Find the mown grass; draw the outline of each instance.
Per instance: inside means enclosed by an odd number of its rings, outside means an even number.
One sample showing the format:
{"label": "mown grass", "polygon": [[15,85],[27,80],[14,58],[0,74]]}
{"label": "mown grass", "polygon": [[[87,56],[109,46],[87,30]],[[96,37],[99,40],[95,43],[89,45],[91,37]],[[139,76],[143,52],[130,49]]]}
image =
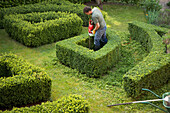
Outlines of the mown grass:
{"label": "mown grass", "polygon": [[[0,53],[5,53],[11,52],[23,57],[25,59],[33,64],[41,67],[45,69],[45,70],[49,75],[52,79],[52,94],[51,99],[54,101],[64,96],[71,94],[77,94],[81,95],[90,102],[90,112],[95,113],[130,113],[134,113],[139,112],[137,113],[161,112],[161,111],[149,105],[145,104],[135,104],[122,106],[118,106],[110,108],[106,107],[107,105],[133,101],[133,99],[127,97],[123,89],[122,84],[122,78],[123,74],[138,63],[147,54],[142,48],[141,45],[134,41],[131,41],[130,44],[123,46],[123,52],[122,57],[120,62],[104,76],[97,79],[85,77],[87,75],[79,73],[77,70],[67,67],[60,63],[56,57],[55,52],[55,43],[50,44],[35,48],[30,48],[26,47],[12,39],[7,34],[4,29],[0,29]],[[104,9],[108,14],[108,18],[107,25],[113,29],[119,32],[128,32],[128,22],[135,20],[141,21],[145,21],[142,10],[136,7],[129,6],[109,5],[104,5]],[[159,90],[155,90],[159,95],[163,94],[165,90],[169,91],[170,89],[168,84]],[[140,98],[143,99],[150,99],[155,97],[151,95],[145,95]],[[87,33],[87,28],[84,27],[82,33]],[[123,41],[125,40],[129,41],[129,36],[121,40]],[[162,102],[158,102],[157,105],[162,106]]]}

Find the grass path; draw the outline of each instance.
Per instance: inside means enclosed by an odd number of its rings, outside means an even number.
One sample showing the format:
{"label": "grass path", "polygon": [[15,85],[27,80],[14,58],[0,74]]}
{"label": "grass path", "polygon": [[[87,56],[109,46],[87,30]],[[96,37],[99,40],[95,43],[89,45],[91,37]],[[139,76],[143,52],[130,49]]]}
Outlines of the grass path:
{"label": "grass path", "polygon": [[[6,30],[2,29],[0,31],[0,53],[11,52],[23,57],[25,59],[33,64],[44,68],[45,70],[53,80],[52,85],[52,95],[51,97],[54,101],[60,98],[69,94],[78,94],[84,96],[89,102],[91,107],[90,108],[90,112],[93,113],[137,113],[135,112],[141,113],[158,112],[160,113],[160,110],[158,110],[148,105],[138,104],[122,106],[119,106],[110,108],[106,107],[106,105],[111,104],[113,104],[125,102],[129,102],[134,101],[130,98],[126,97],[125,92],[122,87],[121,85],[112,87],[106,84],[102,88],[98,86],[103,83],[101,80],[95,79],[91,79],[84,76],[86,75],[81,74],[75,70],[65,66],[59,63],[59,62],[55,56],[55,43],[50,44],[46,45],[36,48],[30,48],[26,47],[19,43],[14,40],[11,39],[5,31]],[[145,21],[142,11],[142,10],[135,7],[128,6],[108,5],[104,5],[104,10],[109,13],[108,14],[108,18],[109,20],[107,22],[109,26],[117,31],[121,32],[123,31],[127,32],[128,28],[127,29],[128,24],[127,23],[134,20],[143,21]],[[87,28],[83,28],[82,34],[87,32]],[[162,103],[158,103],[159,106]]]}

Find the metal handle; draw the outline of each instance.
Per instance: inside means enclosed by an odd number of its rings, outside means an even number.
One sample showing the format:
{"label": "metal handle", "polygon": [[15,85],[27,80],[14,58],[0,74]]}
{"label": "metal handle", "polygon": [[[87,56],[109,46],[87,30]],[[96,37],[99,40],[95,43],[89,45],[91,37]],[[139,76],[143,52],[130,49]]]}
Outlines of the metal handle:
{"label": "metal handle", "polygon": [[148,89],[142,88],[142,90],[151,92],[153,94],[160,99],[162,99],[162,97],[161,97],[155,93]]}
{"label": "metal handle", "polygon": [[115,106],[122,105],[132,104],[134,102],[130,102],[128,103],[123,103],[119,104],[107,105],[107,107]]}

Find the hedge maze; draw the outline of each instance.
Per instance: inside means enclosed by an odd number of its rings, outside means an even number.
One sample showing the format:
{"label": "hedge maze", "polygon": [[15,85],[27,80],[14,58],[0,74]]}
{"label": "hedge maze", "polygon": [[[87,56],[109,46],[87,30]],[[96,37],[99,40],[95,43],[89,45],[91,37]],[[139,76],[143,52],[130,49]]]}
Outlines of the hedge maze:
{"label": "hedge maze", "polygon": [[[98,51],[92,51],[93,41],[91,38],[91,47],[89,50],[89,39],[88,34],[79,35],[82,30],[82,26],[88,26],[88,17],[83,12],[84,5],[74,4],[68,1],[57,0],[45,1],[40,3],[0,9],[0,28],[5,28],[6,31],[12,38],[28,47],[37,47],[46,44],[56,42],[56,55],[60,61],[63,64],[74,68],[90,77],[99,77],[106,73],[110,69],[117,64],[121,55],[121,34],[118,34],[111,29],[107,29],[107,33],[108,43]],[[132,39],[138,41],[147,50],[148,54],[141,62],[127,72],[122,79],[124,82],[124,88],[128,95],[132,97],[140,96],[142,88],[154,89],[167,83],[170,78],[170,54],[167,54],[165,44],[163,44],[163,38],[169,37],[168,30],[158,27],[140,22],[129,23],[129,31]],[[5,54],[0,57],[0,108],[11,108],[14,106],[19,106],[38,102],[48,100],[51,94],[51,79],[43,69],[32,65],[13,54]],[[73,110],[74,112],[79,108],[77,112],[89,112],[88,103],[79,96],[70,96],[58,101],[43,103],[40,105],[29,107],[31,108],[26,107],[21,109],[17,108],[12,111],[33,112],[70,112],[68,111],[63,111],[62,106],[65,105],[65,110]],[[73,104],[72,109],[68,109],[67,103],[63,103],[67,100],[68,104],[72,103],[77,103],[78,107]],[[107,14],[108,13],[102,12],[106,19]],[[163,35],[167,34],[166,37]]]}
{"label": "hedge maze", "polygon": [[51,79],[44,70],[29,63],[13,54],[5,54],[1,56],[0,57],[0,103],[0,108],[11,108],[14,106],[18,106],[36,103],[37,102],[45,101],[49,99],[51,95],[51,87],[52,83]]}
{"label": "hedge maze", "polygon": [[143,47],[148,51],[148,56],[143,59],[140,63],[133,68],[128,71],[124,76],[124,88],[128,95],[134,97],[136,97],[140,95],[141,93],[141,89],[143,88],[154,89],[160,87],[168,82],[169,79],[170,81],[170,54],[166,54],[165,46],[163,43],[163,38],[160,36],[162,36],[167,33],[168,33],[168,29],[165,29],[151,25],[140,22],[134,22],[129,24],[129,29],[131,36],[131,38],[140,42]]}
{"label": "hedge maze", "polygon": [[79,70],[82,73],[86,73],[88,76],[93,77],[99,77],[103,74],[107,72],[108,68],[109,69],[117,63],[120,57],[120,50],[121,48],[120,43],[120,39],[113,31],[109,30],[107,30],[108,35],[107,38],[108,38],[108,42],[104,47],[99,50],[95,52],[93,50],[89,50],[88,45],[87,47],[88,43],[87,39],[89,38],[88,35],[89,34],[85,34],[61,41],[56,43],[56,54],[59,59],[62,63],[71,67],[71,68],[75,68]]}
{"label": "hedge maze", "polygon": [[82,29],[82,19],[78,16],[76,14],[72,14],[61,12],[47,12],[41,13],[33,12],[35,13],[31,13],[14,15],[5,16],[4,19],[4,27],[7,33],[14,39],[27,46],[31,47],[35,47],[40,46],[46,44],[55,42],[59,40],[68,38],[80,34]]}

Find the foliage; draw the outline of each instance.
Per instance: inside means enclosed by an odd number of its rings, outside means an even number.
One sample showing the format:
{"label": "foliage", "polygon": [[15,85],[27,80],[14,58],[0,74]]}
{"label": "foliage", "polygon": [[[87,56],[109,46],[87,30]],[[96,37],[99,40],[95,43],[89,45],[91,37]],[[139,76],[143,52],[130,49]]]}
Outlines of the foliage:
{"label": "foliage", "polygon": [[108,42],[104,47],[97,51],[89,50],[89,49],[79,45],[81,41],[86,41],[87,39],[88,34],[84,34],[73,38],[61,41],[56,43],[56,53],[57,57],[61,62],[62,63],[73,68],[77,69],[82,73],[86,73],[88,76],[93,77],[99,77],[103,74],[107,72],[107,70],[117,63],[119,59],[120,53],[120,39],[113,31],[109,30],[107,30],[108,36]]}
{"label": "foliage", "polygon": [[163,11],[161,11],[157,19],[156,24],[157,25],[162,27],[169,28],[170,30],[170,9],[166,9]]}
{"label": "foliage", "polygon": [[59,40],[68,38],[80,34],[82,29],[82,23],[83,23],[80,17],[79,17],[75,14],[64,13],[58,12],[53,12],[35,13],[37,12],[34,13],[22,14],[5,16],[4,22],[4,26],[7,33],[14,39],[27,46],[31,47],[35,47],[50,43],[55,42]]}
{"label": "foliage", "polygon": [[92,0],[67,0],[73,3],[83,3],[90,2]]}
{"label": "foliage", "polygon": [[150,24],[156,24],[157,19],[158,21],[159,11],[154,11],[156,10],[152,11],[148,11],[148,14],[146,14],[147,23]]}
{"label": "foliage", "polygon": [[64,97],[62,98],[57,101],[56,110],[54,111],[58,112],[62,112],[61,113],[65,112],[72,113],[88,113],[89,111],[89,105],[87,101],[83,99],[81,95],[70,95],[66,97]]}
{"label": "foliage", "polygon": [[85,5],[78,4],[74,4],[68,1],[58,0],[54,0],[46,2],[45,2],[33,4],[26,5],[20,6],[9,8],[4,8],[0,10],[0,28],[3,28],[3,20],[5,15],[16,14],[23,14],[35,12],[45,12],[52,11],[59,12],[57,11],[65,12],[76,13],[83,21],[83,25],[86,26],[88,25],[88,16],[83,13],[83,7],[84,9]]}
{"label": "foliage", "polygon": [[119,3],[130,4],[137,5],[143,0],[104,0],[102,1],[109,2]]}
{"label": "foliage", "polygon": [[155,26],[148,25],[144,23],[140,22],[129,23],[129,30],[132,37],[132,39],[134,39],[140,42],[145,49],[149,52],[148,56],[143,59],[143,61],[138,64],[133,68],[128,71],[124,76],[124,88],[128,95],[134,97],[136,97],[140,95],[141,94],[141,90],[142,88],[146,88],[150,89],[159,88],[156,86],[160,86],[166,83],[170,78],[169,79],[170,58],[169,54],[165,54],[165,47],[163,43],[162,42],[161,36],[164,36],[162,35],[168,32],[168,30],[167,29],[163,29]]}
{"label": "foliage", "polygon": [[5,0],[0,0],[0,7],[5,8],[10,7],[14,7],[20,5],[32,4],[45,1],[49,1],[47,0],[7,0],[3,1]]}
{"label": "foliage", "polygon": [[168,2],[167,5],[168,6],[170,7],[170,2]]}
{"label": "foliage", "polygon": [[57,101],[41,103],[41,105],[39,105],[28,107],[18,108],[14,108],[10,111],[7,110],[2,113],[6,113],[21,112],[25,112],[30,113],[28,112],[37,113],[41,113],[39,112],[48,113],[67,113],[65,112],[70,113],[88,113],[89,111],[89,103],[85,100],[84,99],[81,95],[68,95],[70,96],[63,97]]}
{"label": "foliage", "polygon": [[30,64],[21,58],[20,58],[13,54],[5,54],[1,56],[0,57],[0,67],[2,67],[0,71],[0,96],[1,94],[0,101],[0,108],[11,108],[14,106],[18,106],[35,103],[37,102],[44,101],[49,99],[51,95],[51,78],[49,78],[49,77],[46,72],[45,72],[40,68]]}
{"label": "foliage", "polygon": [[141,2],[140,6],[141,4],[141,6],[144,10],[145,14],[148,14],[149,11],[154,12],[152,11],[156,11],[157,12],[158,10],[159,12],[162,7],[159,3],[159,0],[143,0],[145,1]]}

